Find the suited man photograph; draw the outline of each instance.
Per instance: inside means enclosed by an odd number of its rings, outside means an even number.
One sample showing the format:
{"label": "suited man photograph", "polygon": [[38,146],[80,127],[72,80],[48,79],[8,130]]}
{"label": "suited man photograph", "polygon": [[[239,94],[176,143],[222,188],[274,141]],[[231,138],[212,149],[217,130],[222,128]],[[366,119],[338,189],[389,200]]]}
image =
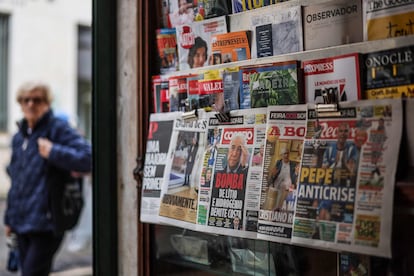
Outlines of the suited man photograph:
{"label": "suited man photograph", "polygon": [[197,152],[198,148],[198,141],[199,133],[197,133],[192,137],[192,141],[191,143],[188,147],[188,152],[186,165],[185,174],[184,185],[190,185],[190,178],[193,168],[196,157]]}
{"label": "suited man photograph", "polygon": [[247,171],[248,163],[249,152],[248,151],[245,144],[246,144],[245,138],[241,136],[236,136],[232,138],[227,156],[227,163],[225,168],[225,172],[230,173],[240,173],[245,172]]}
{"label": "suited man photograph", "polygon": [[270,171],[269,178],[269,186],[276,194],[276,201],[274,205],[274,210],[278,211],[283,208],[283,204],[287,197],[289,193],[289,189],[296,187],[297,178],[298,174],[298,162],[291,161],[289,157],[290,152],[287,148],[283,148],[281,151],[282,158],[277,161],[275,167]]}

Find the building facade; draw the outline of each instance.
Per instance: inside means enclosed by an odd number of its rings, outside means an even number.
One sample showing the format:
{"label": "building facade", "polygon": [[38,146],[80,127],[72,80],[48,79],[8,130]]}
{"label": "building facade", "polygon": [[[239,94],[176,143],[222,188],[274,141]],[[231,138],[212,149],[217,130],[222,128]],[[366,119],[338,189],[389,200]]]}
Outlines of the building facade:
{"label": "building facade", "polygon": [[91,137],[91,89],[92,57],[91,53],[92,43],[91,27],[92,15],[92,0],[0,0],[0,156],[0,177],[3,181],[0,187],[0,195],[4,195],[8,191],[9,181],[4,169],[9,160],[9,147],[11,136],[16,130],[16,123],[22,116],[19,106],[16,102],[16,92],[20,85],[27,81],[42,81],[48,83],[55,97],[53,105],[55,112],[68,116],[71,123],[77,127],[89,138]]}

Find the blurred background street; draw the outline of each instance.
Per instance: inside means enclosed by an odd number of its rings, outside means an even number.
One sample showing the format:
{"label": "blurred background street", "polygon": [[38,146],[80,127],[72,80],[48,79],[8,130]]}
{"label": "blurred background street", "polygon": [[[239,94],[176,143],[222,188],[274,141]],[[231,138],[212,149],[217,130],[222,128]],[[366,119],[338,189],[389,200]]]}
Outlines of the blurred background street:
{"label": "blurred background street", "polygon": [[[92,0],[37,1],[25,0],[0,2],[0,183],[0,276],[21,275],[17,273],[9,273],[6,269],[8,253],[4,231],[3,217],[6,204],[6,198],[10,185],[10,180],[6,173],[5,169],[10,160],[10,145],[11,137],[17,130],[16,121],[20,120],[23,115],[20,107],[16,100],[17,91],[21,84],[30,81],[40,81],[48,84],[54,96],[53,109],[56,115],[64,118],[87,139],[91,141],[92,92]],[[91,179],[87,178],[84,185],[85,207],[77,228],[67,234],[63,243],[55,259],[52,276],[67,275],[92,275],[92,202]]]}

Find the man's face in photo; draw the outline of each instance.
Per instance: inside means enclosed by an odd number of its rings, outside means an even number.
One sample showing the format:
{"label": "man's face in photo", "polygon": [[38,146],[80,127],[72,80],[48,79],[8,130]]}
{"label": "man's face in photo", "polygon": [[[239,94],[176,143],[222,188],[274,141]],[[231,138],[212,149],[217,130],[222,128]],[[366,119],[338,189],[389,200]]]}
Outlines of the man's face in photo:
{"label": "man's face in photo", "polygon": [[349,133],[349,126],[346,124],[341,124],[338,128],[338,142],[342,143],[343,144],[345,143],[348,137]]}
{"label": "man's face in photo", "polygon": [[231,143],[229,150],[227,160],[228,158],[228,165],[230,168],[231,169],[236,169],[239,164],[241,156],[242,151],[243,141],[241,137],[236,137]]}

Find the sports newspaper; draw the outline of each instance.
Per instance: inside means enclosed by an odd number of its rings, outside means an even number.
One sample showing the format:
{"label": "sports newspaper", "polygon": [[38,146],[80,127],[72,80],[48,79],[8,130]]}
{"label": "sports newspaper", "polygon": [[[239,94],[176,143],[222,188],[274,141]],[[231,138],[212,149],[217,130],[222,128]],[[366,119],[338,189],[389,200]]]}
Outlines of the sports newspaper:
{"label": "sports newspaper", "polygon": [[378,100],[347,102],[340,104],[340,117],[332,116],[324,117],[316,114],[315,110],[311,107],[308,114],[308,124],[307,133],[304,143],[302,161],[297,192],[297,201],[293,225],[292,243],[327,249],[387,257],[391,257],[391,237],[393,206],[393,196],[399,148],[402,131],[402,107],[401,100],[386,99]]}
{"label": "sports newspaper", "polygon": [[267,121],[266,142],[261,190],[260,206],[257,235],[257,238],[262,239],[279,242],[290,243],[291,234],[292,234],[294,210],[296,200],[298,177],[301,159],[303,141],[306,133],[307,113],[307,105],[285,105],[283,106],[268,106]]}

